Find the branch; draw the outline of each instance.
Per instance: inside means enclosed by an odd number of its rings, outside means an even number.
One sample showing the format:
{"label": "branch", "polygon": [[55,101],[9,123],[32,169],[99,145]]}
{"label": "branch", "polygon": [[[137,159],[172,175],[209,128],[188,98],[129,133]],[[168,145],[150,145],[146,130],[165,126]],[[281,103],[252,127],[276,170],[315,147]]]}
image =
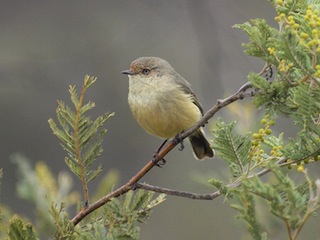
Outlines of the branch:
{"label": "branch", "polygon": [[134,188],[142,189],[159,193],[164,193],[168,195],[170,195],[187,198],[198,200],[212,200],[220,196],[221,194],[220,190],[217,191],[212,193],[202,194],[190,192],[175,190],[160,187],[151,185],[145,183],[141,183],[137,182],[134,186],[136,187]]}
{"label": "branch", "polygon": [[[238,100],[240,100],[247,96],[251,96],[252,94],[247,93],[247,90],[251,88],[251,83],[247,82],[236,92],[228,97],[224,99],[218,100],[216,104],[208,111],[204,115],[193,127],[177,136],[166,145],[143,167],[126,183],[117,189],[110,193],[93,203],[84,207],[71,221],[76,225],[89,214],[102,206],[111,200],[111,198],[118,197],[122,195],[130,190],[134,190],[137,186],[138,181],[146,174],[166,156],[177,144],[197,130],[199,128],[207,124],[208,120],[214,116],[220,109]],[[262,75],[269,71],[270,67],[266,65],[259,74]],[[220,195],[221,193],[213,193],[214,198]],[[191,193],[184,193],[186,196]],[[201,199],[201,193],[197,196],[200,197]]]}
{"label": "branch", "polygon": [[[214,191],[216,192],[203,194],[189,192],[176,190],[150,185],[145,183],[141,183],[137,182],[134,186],[135,188],[142,189],[159,193],[164,193],[169,195],[187,198],[198,200],[212,200],[222,195],[222,191],[220,190]],[[255,177],[260,177],[270,172],[272,170],[268,169],[264,169],[259,172],[255,174],[253,174],[247,177],[247,179],[249,179]],[[235,188],[241,186],[241,182],[238,179],[231,183],[227,185],[226,184],[226,188]],[[287,158],[282,158],[276,163],[280,165],[280,166],[287,161]]]}
{"label": "branch", "polygon": [[79,100],[79,101],[76,107],[75,125],[74,128],[74,136],[75,148],[79,166],[81,179],[82,186],[84,194],[84,206],[87,206],[89,201],[87,183],[85,177],[84,168],[83,164],[82,159],[81,149],[79,145],[79,122],[81,113],[81,109],[83,102],[84,95],[87,88],[86,83],[87,82],[85,82],[82,88],[81,94]]}

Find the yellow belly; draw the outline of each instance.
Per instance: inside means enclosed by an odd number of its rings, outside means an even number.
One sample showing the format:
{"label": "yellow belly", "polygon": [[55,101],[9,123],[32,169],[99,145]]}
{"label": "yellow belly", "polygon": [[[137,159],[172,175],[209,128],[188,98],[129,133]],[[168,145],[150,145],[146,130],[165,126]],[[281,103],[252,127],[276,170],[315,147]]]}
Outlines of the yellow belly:
{"label": "yellow belly", "polygon": [[183,92],[183,91],[179,89],[177,90],[169,91],[164,94],[158,94],[158,96],[148,93],[144,97],[141,91],[139,95],[129,94],[129,104],[133,114],[138,123],[149,133],[158,137],[167,139],[171,138],[193,126],[201,117],[201,113],[199,109],[192,101],[191,95]]}

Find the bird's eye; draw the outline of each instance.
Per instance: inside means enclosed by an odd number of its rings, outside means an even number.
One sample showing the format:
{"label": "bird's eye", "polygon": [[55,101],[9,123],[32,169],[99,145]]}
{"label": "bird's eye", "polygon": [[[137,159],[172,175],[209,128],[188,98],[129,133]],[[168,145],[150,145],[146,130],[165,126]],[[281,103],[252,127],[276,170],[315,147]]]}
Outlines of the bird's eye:
{"label": "bird's eye", "polygon": [[149,74],[150,73],[150,69],[142,69],[142,74],[145,75]]}

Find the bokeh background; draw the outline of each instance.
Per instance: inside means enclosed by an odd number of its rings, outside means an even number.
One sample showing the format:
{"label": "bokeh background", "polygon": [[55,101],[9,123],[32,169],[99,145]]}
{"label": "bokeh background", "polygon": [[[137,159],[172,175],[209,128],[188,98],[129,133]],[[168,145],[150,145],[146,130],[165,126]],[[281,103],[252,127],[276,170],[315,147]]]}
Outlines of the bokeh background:
{"label": "bokeh background", "polygon": [[[246,76],[251,71],[259,71],[264,63],[243,53],[242,43],[248,40],[246,35],[240,30],[232,28],[233,24],[242,23],[256,17],[267,19],[270,24],[277,26],[274,21],[275,11],[267,0],[210,0],[197,1],[193,0],[159,1],[142,0],[136,1],[123,0],[111,1],[16,1],[0,1],[0,25],[1,29],[0,48],[0,166],[4,171],[4,176],[1,182],[1,202],[11,207],[14,212],[33,218],[32,205],[21,201],[17,196],[15,189],[18,177],[15,165],[9,159],[12,154],[21,153],[33,162],[44,161],[56,174],[65,169],[64,158],[65,154],[59,145],[58,139],[52,134],[47,121],[50,117],[55,118],[56,100],[61,99],[69,103],[68,86],[76,84],[80,90],[85,74],[93,75],[99,79],[87,93],[86,100],[94,100],[97,106],[92,113],[95,116],[113,110],[116,114],[106,125],[108,132],[103,144],[104,152],[99,160],[105,171],[115,169],[120,172],[121,179],[119,184],[124,183],[149,160],[161,141],[145,133],[133,119],[127,103],[128,79],[119,72],[128,68],[131,61],[140,56],[156,56],[166,59],[183,76],[191,83],[205,110],[214,104],[217,100],[235,91],[246,82]],[[235,212],[225,203],[222,197],[212,201],[198,201],[168,196],[168,200],[154,211],[149,221],[141,226],[141,240],[152,239],[238,239],[245,238],[244,225],[234,218]],[[215,191],[206,181],[212,177],[225,178],[226,166],[220,158],[199,162],[194,160],[188,142],[183,152],[176,149],[167,156],[167,165],[163,168],[153,168],[142,181],[164,187],[201,193]],[[242,109],[240,105],[231,109],[225,109],[216,116],[231,120],[238,119],[244,131],[248,130],[256,111],[250,104]],[[97,179],[89,187],[94,188]],[[206,130],[210,139],[209,125]],[[80,185],[76,183],[75,187],[81,190]]]}

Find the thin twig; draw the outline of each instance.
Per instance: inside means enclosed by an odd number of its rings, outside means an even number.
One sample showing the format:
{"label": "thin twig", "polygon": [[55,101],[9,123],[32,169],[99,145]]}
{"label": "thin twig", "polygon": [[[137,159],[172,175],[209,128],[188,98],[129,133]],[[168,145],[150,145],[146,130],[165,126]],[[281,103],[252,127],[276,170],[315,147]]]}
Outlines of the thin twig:
{"label": "thin twig", "polygon": [[78,161],[80,172],[82,186],[84,194],[84,207],[86,208],[88,205],[88,198],[89,200],[88,194],[88,190],[84,172],[84,168],[81,157],[81,149],[79,145],[79,122],[81,113],[81,109],[86,88],[85,83],[82,88],[81,94],[79,100],[79,101],[76,107],[75,125],[74,128],[74,137],[76,153]]}
{"label": "thin twig", "polygon": [[[223,194],[222,193],[220,189],[212,193],[208,193],[202,194],[176,190],[154,186],[149,184],[137,182],[134,186],[135,188],[142,189],[159,193],[164,193],[169,195],[187,198],[198,200],[212,200],[218,197]],[[246,178],[249,179],[255,177],[260,177],[270,172],[272,170],[268,169],[264,169],[254,174],[250,175]],[[233,182],[225,186],[228,188],[235,188],[241,186],[241,181],[238,179]],[[279,166],[287,160],[286,158],[281,158],[277,163]]]}
{"label": "thin twig", "polygon": [[155,192],[160,193],[166,193],[164,194],[175,196],[187,198],[198,200],[212,200],[220,196],[221,194],[220,190],[219,190],[215,192],[206,194],[202,194],[184,191],[175,190],[151,185],[145,183],[141,183],[137,182],[135,185],[136,188]]}

